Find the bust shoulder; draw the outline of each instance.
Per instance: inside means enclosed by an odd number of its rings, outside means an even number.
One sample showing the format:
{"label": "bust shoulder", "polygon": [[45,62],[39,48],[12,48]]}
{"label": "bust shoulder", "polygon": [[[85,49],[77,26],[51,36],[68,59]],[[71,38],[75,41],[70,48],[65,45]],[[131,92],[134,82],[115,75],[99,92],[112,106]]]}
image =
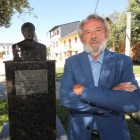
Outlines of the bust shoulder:
{"label": "bust shoulder", "polygon": [[36,41],[34,41],[36,45],[40,46],[39,47],[45,48],[47,47],[43,44]]}
{"label": "bust shoulder", "polygon": [[21,41],[12,45],[12,48],[15,48],[18,44],[18,46],[22,46],[20,45],[26,42],[25,41],[24,39],[23,41]]}

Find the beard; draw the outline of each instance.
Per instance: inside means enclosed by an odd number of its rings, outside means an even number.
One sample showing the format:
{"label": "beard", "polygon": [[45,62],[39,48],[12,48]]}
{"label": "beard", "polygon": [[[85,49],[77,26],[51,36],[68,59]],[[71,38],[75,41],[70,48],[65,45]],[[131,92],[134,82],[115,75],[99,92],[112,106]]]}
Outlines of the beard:
{"label": "beard", "polygon": [[[84,48],[85,52],[95,57],[102,53],[105,49],[107,45],[107,40],[106,38],[103,42],[102,41],[100,45],[86,45],[83,43]],[[93,41],[91,39],[91,41],[89,43]],[[96,41],[95,39],[94,41]],[[99,41],[98,39],[97,41]]]}

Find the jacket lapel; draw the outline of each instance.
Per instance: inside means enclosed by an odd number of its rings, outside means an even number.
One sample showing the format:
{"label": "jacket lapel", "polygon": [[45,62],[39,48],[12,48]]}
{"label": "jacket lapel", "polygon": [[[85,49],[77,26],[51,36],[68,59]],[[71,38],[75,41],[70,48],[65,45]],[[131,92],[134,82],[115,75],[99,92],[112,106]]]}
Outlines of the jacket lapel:
{"label": "jacket lapel", "polygon": [[88,58],[88,54],[84,51],[84,52],[80,54],[80,60],[82,67],[83,71],[86,81],[87,85],[94,85],[94,80],[92,75],[91,66]]}
{"label": "jacket lapel", "polygon": [[103,61],[101,70],[99,80],[98,86],[104,88],[109,77],[113,64],[113,62],[112,57],[113,59],[113,55],[107,48],[105,51],[105,55]]}

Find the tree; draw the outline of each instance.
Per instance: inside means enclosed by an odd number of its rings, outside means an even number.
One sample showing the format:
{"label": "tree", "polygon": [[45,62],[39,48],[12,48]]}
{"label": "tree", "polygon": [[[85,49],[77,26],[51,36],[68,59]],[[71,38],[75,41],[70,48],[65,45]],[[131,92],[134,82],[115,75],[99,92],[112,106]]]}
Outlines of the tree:
{"label": "tree", "polygon": [[131,34],[131,44],[133,45],[139,42],[140,42],[140,0],[128,0],[128,6],[126,11],[129,12],[133,13],[132,14],[132,19]]}
{"label": "tree", "polygon": [[29,4],[28,0],[0,0],[0,27],[4,26],[5,27],[7,28],[10,27],[11,23],[11,20],[12,16],[16,13],[14,12],[18,12],[19,13],[19,17],[21,17],[23,13],[28,13],[30,16],[30,14],[34,14],[34,17],[38,18],[37,17],[33,12],[32,12],[34,8],[31,8]]}
{"label": "tree", "polygon": [[46,51],[46,55],[49,56],[50,48],[51,47],[47,47]]}
{"label": "tree", "polygon": [[126,29],[127,13],[127,12],[131,12],[132,13],[131,30],[131,46],[132,46],[137,43],[140,42],[140,0],[128,0],[128,5],[125,11],[121,13],[117,12],[116,11],[109,15],[110,20],[114,23],[113,27],[112,24],[109,29],[110,29],[110,36],[108,40],[108,46],[113,46],[113,42],[117,48],[118,44],[119,46],[119,41],[124,44],[125,43]]}
{"label": "tree", "polygon": [[119,22],[118,23],[119,19],[120,13],[115,11],[111,14],[110,14],[108,19],[109,19],[107,23],[108,23],[109,35],[107,46],[107,48],[112,48],[119,47],[120,43],[123,43],[124,37],[124,35],[120,29]]}

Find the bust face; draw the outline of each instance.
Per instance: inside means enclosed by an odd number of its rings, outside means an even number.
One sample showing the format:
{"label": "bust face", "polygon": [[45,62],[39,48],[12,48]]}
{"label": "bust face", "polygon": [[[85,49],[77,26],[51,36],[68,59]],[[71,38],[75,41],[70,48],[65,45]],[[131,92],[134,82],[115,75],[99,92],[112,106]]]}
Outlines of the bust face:
{"label": "bust face", "polygon": [[29,25],[24,27],[22,31],[23,35],[25,39],[32,39],[33,41],[35,33],[34,27],[29,24]]}

